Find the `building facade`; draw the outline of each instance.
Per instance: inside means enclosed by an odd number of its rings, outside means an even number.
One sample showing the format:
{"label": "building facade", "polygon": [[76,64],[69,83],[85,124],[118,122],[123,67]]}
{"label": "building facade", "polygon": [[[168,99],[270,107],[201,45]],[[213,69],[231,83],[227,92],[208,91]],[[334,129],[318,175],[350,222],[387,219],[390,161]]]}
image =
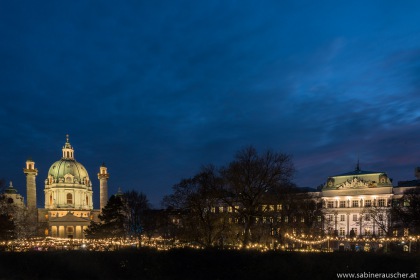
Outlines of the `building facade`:
{"label": "building facade", "polygon": [[357,164],[356,169],[350,172],[329,177],[328,178],[319,196],[322,202],[323,224],[323,231],[327,234],[344,237],[361,236],[371,237],[372,236],[407,236],[410,232],[408,225],[403,225],[394,216],[394,210],[401,205],[401,199],[407,191],[413,191],[420,192],[420,167],[415,169],[416,180],[398,182],[398,186],[393,186],[391,180],[385,172],[364,171],[359,168],[359,164]]}
{"label": "building facade", "polygon": [[[52,164],[48,171],[47,177],[44,182],[44,208],[36,208],[37,203],[36,194],[36,178],[39,172],[35,167],[35,162],[31,159],[27,160],[24,172],[26,175],[27,197],[27,208],[37,222],[41,231],[47,236],[66,238],[84,238],[84,231],[89,225],[92,220],[97,222],[100,209],[94,209],[93,202],[93,185],[88,173],[84,166],[75,160],[75,151],[69,141],[69,137],[67,134],[65,143],[62,149],[62,158]],[[109,175],[104,164],[103,164],[98,175],[100,183],[101,208],[107,200],[107,182]]]}
{"label": "building facade", "polygon": [[324,216],[324,229],[327,233],[340,236],[377,235],[377,236],[386,235],[391,222],[389,213],[391,209],[393,192],[393,188],[392,183],[388,176],[385,172],[366,171],[359,169],[359,163],[354,171],[329,177],[321,192],[321,196]]}

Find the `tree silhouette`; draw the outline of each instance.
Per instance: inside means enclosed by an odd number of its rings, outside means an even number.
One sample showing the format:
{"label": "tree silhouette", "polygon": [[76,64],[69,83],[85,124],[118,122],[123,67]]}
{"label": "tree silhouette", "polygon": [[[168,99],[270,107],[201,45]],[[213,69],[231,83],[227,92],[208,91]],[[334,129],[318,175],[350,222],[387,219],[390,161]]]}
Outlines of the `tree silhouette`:
{"label": "tree silhouette", "polygon": [[243,234],[243,245],[245,246],[250,242],[251,230],[255,222],[255,219],[258,214],[258,210],[263,203],[265,195],[278,189],[285,185],[288,185],[294,173],[294,167],[290,156],[286,154],[278,153],[269,150],[264,153],[259,154],[255,148],[251,146],[238,152],[235,158],[227,167],[222,169],[224,197],[226,203],[235,208],[239,214],[242,221],[244,221]]}
{"label": "tree silhouette", "polygon": [[100,222],[96,222],[92,221],[88,228],[85,230],[87,238],[103,238],[120,237],[124,237],[127,235],[126,226],[127,215],[126,211],[126,207],[124,203],[122,195],[112,195],[106,205],[102,210],[102,212],[99,216]]}

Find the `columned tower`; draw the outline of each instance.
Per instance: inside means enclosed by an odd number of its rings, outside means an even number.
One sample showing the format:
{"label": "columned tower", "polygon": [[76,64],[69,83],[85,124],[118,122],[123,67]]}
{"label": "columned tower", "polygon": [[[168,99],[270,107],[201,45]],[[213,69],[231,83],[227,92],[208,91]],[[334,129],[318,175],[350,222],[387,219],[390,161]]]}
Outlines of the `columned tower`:
{"label": "columned tower", "polygon": [[27,198],[27,206],[29,210],[35,210],[37,206],[36,197],[36,178],[38,171],[35,167],[35,163],[32,159],[28,159],[26,162],[26,168],[23,169],[23,171],[26,175]]}
{"label": "columned tower", "polygon": [[100,168],[100,172],[98,174],[98,178],[100,182],[100,209],[102,212],[103,206],[104,208],[107,203],[108,199],[108,187],[107,182],[109,178],[109,174],[107,173],[107,169],[104,163],[103,163]]}

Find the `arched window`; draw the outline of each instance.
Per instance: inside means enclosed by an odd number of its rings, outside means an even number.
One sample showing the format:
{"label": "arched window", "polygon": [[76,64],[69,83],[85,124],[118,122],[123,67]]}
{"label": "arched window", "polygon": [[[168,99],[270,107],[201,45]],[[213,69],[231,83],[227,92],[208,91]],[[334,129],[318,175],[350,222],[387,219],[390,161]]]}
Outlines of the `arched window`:
{"label": "arched window", "polygon": [[86,197],[86,205],[90,204],[89,203],[89,200],[87,195]]}
{"label": "arched window", "polygon": [[67,204],[73,204],[73,200],[72,195],[73,194],[69,193],[67,195]]}
{"label": "arched window", "polygon": [[53,199],[52,195],[50,195],[49,200],[49,204],[52,205],[53,203]]}

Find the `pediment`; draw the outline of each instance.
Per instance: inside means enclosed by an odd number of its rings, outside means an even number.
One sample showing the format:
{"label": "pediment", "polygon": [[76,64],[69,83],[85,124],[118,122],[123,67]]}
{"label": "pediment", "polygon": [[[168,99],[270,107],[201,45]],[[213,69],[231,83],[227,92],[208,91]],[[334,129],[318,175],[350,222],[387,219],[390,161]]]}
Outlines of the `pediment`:
{"label": "pediment", "polygon": [[365,180],[361,179],[357,177],[353,177],[355,178],[349,179],[341,183],[337,184],[336,188],[339,189],[355,189],[372,188],[377,186],[375,181]]}

